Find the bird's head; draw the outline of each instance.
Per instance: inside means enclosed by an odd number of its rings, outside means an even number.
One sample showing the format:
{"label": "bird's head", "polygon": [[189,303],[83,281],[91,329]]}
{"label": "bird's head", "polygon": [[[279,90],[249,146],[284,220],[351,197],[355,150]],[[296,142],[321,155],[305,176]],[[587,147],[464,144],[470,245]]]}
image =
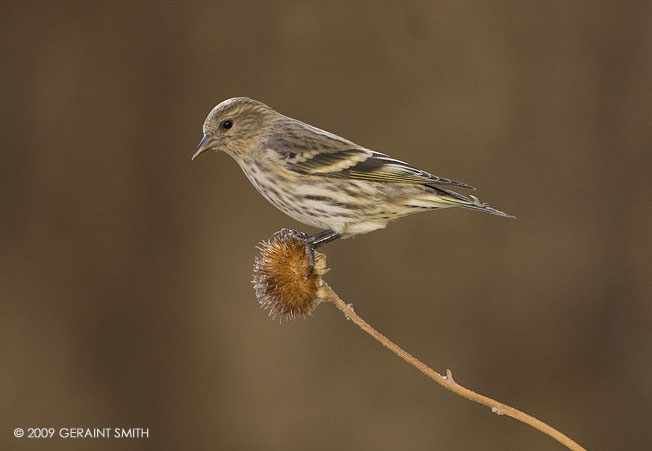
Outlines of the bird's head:
{"label": "bird's head", "polygon": [[265,134],[270,124],[279,114],[263,103],[244,97],[236,97],[224,101],[214,107],[205,120],[203,127],[204,136],[191,159],[194,159],[207,150],[224,151],[236,159],[241,157],[256,145]]}

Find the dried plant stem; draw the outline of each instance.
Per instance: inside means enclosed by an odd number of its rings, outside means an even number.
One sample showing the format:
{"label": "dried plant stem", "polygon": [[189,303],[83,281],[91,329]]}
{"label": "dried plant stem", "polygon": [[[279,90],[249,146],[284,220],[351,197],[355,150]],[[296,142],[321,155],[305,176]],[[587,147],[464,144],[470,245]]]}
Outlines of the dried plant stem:
{"label": "dried plant stem", "polygon": [[387,348],[430,378],[445,388],[465,398],[480,404],[490,407],[494,413],[509,416],[530,426],[542,432],[572,450],[579,451],[587,451],[583,447],[559,431],[534,417],[512,407],[475,392],[460,385],[453,380],[451,371],[447,370],[447,376],[441,375],[394,343],[375,329],[355,313],[352,307],[344,302],[339,297],[325,282],[320,289],[319,297],[325,301],[332,303],[357,325]]}

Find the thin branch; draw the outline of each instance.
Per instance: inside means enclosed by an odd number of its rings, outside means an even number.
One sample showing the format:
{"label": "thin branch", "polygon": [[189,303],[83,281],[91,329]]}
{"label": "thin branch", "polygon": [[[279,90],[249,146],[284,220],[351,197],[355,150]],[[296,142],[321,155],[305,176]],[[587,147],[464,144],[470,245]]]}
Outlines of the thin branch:
{"label": "thin branch", "polygon": [[441,375],[394,343],[375,329],[355,313],[352,307],[344,302],[339,297],[325,282],[319,292],[319,297],[325,301],[332,303],[357,325],[375,339],[402,359],[445,388],[471,401],[490,407],[495,414],[506,415],[524,423],[544,433],[573,451],[585,451],[587,450],[564,434],[554,428],[532,416],[512,407],[475,392],[460,385],[453,380],[451,371],[447,370],[447,376]]}

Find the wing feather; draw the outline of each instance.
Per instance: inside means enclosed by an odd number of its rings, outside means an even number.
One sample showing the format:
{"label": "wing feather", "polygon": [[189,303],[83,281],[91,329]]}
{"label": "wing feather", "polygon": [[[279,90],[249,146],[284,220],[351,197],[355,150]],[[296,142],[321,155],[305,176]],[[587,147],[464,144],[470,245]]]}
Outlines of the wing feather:
{"label": "wing feather", "polygon": [[341,178],[346,178],[379,182],[398,183],[448,185],[471,189],[475,188],[465,183],[436,176],[425,171],[420,170],[402,161],[394,159],[385,154],[365,149],[351,148],[347,149],[322,151],[316,150],[307,150],[299,153],[291,152],[286,153],[284,159],[290,170],[300,173]]}

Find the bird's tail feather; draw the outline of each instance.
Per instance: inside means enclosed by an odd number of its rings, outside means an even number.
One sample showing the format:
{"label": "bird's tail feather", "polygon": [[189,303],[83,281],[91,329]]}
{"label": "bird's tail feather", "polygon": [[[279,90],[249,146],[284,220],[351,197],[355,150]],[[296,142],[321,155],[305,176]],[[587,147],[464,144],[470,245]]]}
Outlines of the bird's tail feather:
{"label": "bird's tail feather", "polygon": [[506,213],[495,209],[485,203],[480,202],[478,198],[472,195],[468,197],[462,195],[439,187],[434,187],[438,194],[429,196],[423,199],[444,206],[458,206],[504,217],[514,218],[516,217]]}
{"label": "bird's tail feather", "polygon": [[515,216],[509,214],[499,210],[493,208],[489,205],[481,202],[477,197],[471,195],[469,201],[454,200],[461,206],[467,208],[472,209],[499,216],[510,218],[515,218]]}

